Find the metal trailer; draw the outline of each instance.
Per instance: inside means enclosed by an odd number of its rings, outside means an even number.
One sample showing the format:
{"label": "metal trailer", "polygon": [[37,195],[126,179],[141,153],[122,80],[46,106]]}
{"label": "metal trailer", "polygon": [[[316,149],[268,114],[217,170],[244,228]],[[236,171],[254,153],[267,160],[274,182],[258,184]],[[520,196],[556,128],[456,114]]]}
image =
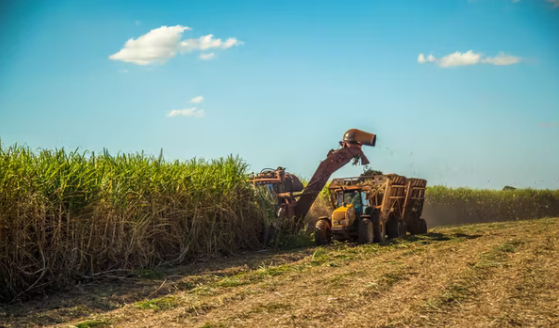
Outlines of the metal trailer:
{"label": "metal trailer", "polygon": [[330,200],[333,211],[331,217],[320,217],[316,224],[317,244],[323,244],[329,242],[331,238],[339,240],[350,239],[356,239],[361,242],[366,243],[375,241],[380,242],[384,241],[386,236],[393,238],[405,235],[408,231],[412,234],[427,233],[427,228],[425,220],[421,218],[425,196],[426,180],[414,178],[408,178],[395,174],[386,174],[334,179],[328,187]]}

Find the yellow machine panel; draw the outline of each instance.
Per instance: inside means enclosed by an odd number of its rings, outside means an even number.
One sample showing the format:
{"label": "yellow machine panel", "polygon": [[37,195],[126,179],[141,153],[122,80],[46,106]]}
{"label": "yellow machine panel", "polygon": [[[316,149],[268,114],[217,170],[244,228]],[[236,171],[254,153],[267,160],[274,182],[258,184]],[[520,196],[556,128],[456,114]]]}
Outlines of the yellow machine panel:
{"label": "yellow machine panel", "polygon": [[355,221],[356,215],[355,208],[353,204],[349,204],[336,208],[332,213],[332,227],[334,231],[336,228],[340,228],[349,227]]}

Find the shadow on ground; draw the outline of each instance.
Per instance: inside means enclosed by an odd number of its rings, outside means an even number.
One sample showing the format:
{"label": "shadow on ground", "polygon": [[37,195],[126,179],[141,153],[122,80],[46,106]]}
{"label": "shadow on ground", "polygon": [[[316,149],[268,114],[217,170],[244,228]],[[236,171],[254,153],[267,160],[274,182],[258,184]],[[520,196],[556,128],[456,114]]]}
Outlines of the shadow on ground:
{"label": "shadow on ground", "polygon": [[217,258],[206,260],[199,260],[191,264],[176,268],[162,268],[154,270],[136,270],[124,275],[105,275],[96,281],[73,286],[67,289],[54,292],[25,301],[13,302],[9,304],[0,304],[0,328],[59,324],[91,315],[114,310],[129,304],[147,299],[161,297],[178,291],[191,289],[200,283],[205,283],[242,272],[256,269],[261,266],[275,266],[296,261],[313,254],[315,248],[309,247],[282,251],[276,251],[268,250],[238,254],[233,256]]}
{"label": "shadow on ground", "polygon": [[[61,324],[69,321],[76,320],[95,314],[99,314],[117,309],[125,305],[148,299],[159,298],[170,294],[195,288],[199,284],[211,283],[222,278],[257,269],[262,266],[276,266],[297,261],[312,255],[316,250],[315,246],[281,251],[267,250],[240,254],[233,256],[198,261],[189,265],[176,268],[162,268],[155,270],[137,270],[124,275],[106,275],[101,279],[89,283],[76,285],[66,290],[55,292],[24,302],[0,305],[0,327],[12,327]],[[461,233],[447,234],[436,232],[430,232],[423,235],[408,236],[384,242],[381,247],[388,246],[404,242],[440,242],[455,239],[476,239],[483,235]],[[357,243],[347,243],[347,247],[356,247]]]}

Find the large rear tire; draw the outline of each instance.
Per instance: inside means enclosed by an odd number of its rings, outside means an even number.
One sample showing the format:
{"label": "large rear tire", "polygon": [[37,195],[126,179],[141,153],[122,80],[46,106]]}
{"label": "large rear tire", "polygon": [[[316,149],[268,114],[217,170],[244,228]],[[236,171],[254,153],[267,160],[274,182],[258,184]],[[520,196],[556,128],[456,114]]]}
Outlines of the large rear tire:
{"label": "large rear tire", "polygon": [[395,218],[391,218],[387,223],[386,227],[386,231],[389,239],[391,239],[399,237],[400,235],[401,226],[400,221]]}
{"label": "large rear tire", "polygon": [[419,219],[419,233],[422,234],[426,234],[428,231],[426,221],[423,219]]}
{"label": "large rear tire", "polygon": [[408,224],[407,228],[411,235],[415,235],[420,233],[420,219],[414,219]]}
{"label": "large rear tire", "polygon": [[407,233],[406,222],[404,221],[400,221],[400,237],[405,237]]}
{"label": "large rear tire", "polygon": [[358,243],[363,244],[372,243],[374,240],[374,231],[373,222],[368,218],[362,218],[358,223]]}
{"label": "large rear tire", "polygon": [[315,240],[317,245],[323,245],[328,244],[331,240],[331,230],[329,222],[326,220],[318,220],[315,225]]}
{"label": "large rear tire", "polygon": [[374,242],[381,243],[385,241],[386,232],[385,227],[383,223],[380,218],[380,215],[377,213],[376,215],[372,216],[373,229],[374,233]]}

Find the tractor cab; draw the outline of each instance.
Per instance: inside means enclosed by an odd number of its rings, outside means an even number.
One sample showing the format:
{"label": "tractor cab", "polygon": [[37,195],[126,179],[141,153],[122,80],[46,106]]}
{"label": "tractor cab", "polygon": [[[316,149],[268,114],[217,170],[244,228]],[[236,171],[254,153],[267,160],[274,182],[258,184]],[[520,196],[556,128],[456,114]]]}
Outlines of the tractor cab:
{"label": "tractor cab", "polygon": [[331,229],[334,234],[337,235],[336,239],[343,239],[352,238],[356,233],[357,225],[362,215],[366,213],[370,205],[367,196],[367,191],[359,186],[353,186],[347,187],[337,187],[329,188],[330,199],[333,210],[331,217]]}
{"label": "tractor cab", "polygon": [[356,214],[358,217],[363,214],[364,208],[368,206],[368,202],[366,198],[366,193],[359,189],[348,189],[344,190],[339,190],[337,193],[337,199],[336,203],[334,207],[337,208],[342,207],[351,203],[355,209]]}

